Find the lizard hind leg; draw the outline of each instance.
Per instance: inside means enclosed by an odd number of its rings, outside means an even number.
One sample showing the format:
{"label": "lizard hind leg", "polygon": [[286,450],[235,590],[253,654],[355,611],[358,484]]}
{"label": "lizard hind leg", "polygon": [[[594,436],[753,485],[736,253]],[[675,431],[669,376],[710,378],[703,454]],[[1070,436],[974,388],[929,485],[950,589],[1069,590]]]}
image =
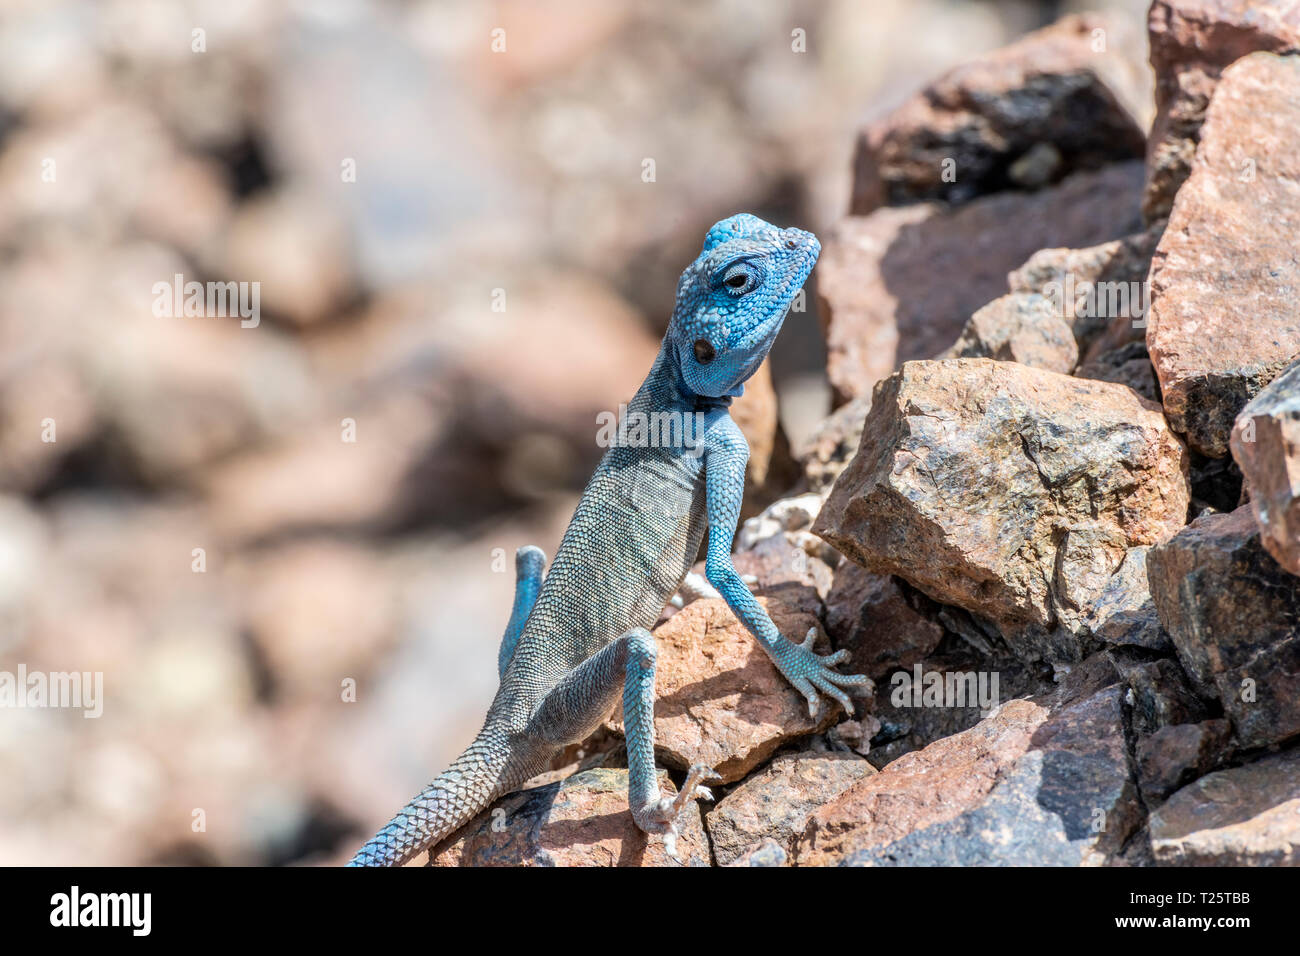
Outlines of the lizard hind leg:
{"label": "lizard hind leg", "polygon": [[675,859],[678,816],[697,799],[713,799],[704,783],[719,776],[705,764],[693,765],[681,790],[671,797],[660,792],[654,762],[654,733],[653,718],[656,648],[652,635],[642,627],[630,630],[568,672],[538,705],[529,721],[529,732],[554,745],[580,741],[605,719],[616,704],[621,688],[629,771],[629,804],[635,824],[646,833],[663,835],[668,854]]}
{"label": "lizard hind leg", "polygon": [[656,653],[653,635],[638,627],[619,639],[627,644],[623,699],[624,725],[629,767],[629,803],[636,825],[645,832],[663,834],[666,852],[675,859],[679,815],[698,799],[713,800],[712,793],[702,783],[721,778],[712,768],[702,763],[692,766],[680,791],[674,796],[664,795],[659,789],[654,762],[655,733],[653,719]]}
{"label": "lizard hind leg", "polygon": [[524,546],[516,551],[516,586],[511,615],[500,646],[498,658],[499,677],[503,679],[511,661],[516,647],[541,588],[546,561],[545,552],[534,546]]}

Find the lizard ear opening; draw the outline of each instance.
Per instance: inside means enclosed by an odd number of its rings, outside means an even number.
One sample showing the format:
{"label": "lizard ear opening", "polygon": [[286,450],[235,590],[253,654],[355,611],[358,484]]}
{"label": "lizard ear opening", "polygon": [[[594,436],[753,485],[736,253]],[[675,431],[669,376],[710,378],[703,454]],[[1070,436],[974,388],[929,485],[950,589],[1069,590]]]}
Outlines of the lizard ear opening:
{"label": "lizard ear opening", "polygon": [[708,340],[704,339],[698,339],[693,344],[693,349],[696,360],[702,364],[709,364],[714,360],[716,353],[714,348]]}

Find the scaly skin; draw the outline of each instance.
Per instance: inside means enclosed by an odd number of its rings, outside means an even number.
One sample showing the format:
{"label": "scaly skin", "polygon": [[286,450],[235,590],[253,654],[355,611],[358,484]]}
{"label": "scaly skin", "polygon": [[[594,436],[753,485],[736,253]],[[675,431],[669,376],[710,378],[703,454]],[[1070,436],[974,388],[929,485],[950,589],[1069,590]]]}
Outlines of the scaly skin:
{"label": "scaly skin", "polygon": [[679,794],[662,795],[655,778],[653,707],[655,644],[649,629],[687,573],[708,533],[706,576],[785,677],[803,694],[814,714],[824,693],[853,713],[847,689],[868,684],[864,675],[842,675],[833,669],[847,652],[820,657],[812,651],[812,635],[797,645],[782,636],[732,565],[731,550],[742,498],[749,447],[727,408],[766,356],[794,298],[816,262],[821,246],[810,232],[779,228],[743,213],[710,228],[700,256],[682,273],[672,320],[650,373],[628,406],[628,416],[671,413],[700,427],[662,441],[629,439],[609,449],[588,484],[544,581],[544,556],[534,547],[519,550],[516,598],[499,657],[502,684],[472,745],[357,853],[350,865],[399,865],[456,830],[493,801],[543,770],[566,744],[582,740],[599,725],[621,695],[629,759],[629,803],[635,822],[644,832],[660,834],[673,854],[678,815],[694,800],[712,798],[701,784],[717,775],[702,764],[692,768]]}

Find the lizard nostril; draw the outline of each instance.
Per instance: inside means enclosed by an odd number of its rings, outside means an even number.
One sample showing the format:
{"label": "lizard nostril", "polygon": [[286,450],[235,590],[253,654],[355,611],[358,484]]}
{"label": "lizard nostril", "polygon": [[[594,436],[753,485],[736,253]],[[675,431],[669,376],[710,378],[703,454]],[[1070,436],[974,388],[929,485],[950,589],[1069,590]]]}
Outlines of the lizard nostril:
{"label": "lizard nostril", "polygon": [[788,238],[785,242],[786,247],[791,250],[796,249],[798,245],[798,241],[794,238]]}

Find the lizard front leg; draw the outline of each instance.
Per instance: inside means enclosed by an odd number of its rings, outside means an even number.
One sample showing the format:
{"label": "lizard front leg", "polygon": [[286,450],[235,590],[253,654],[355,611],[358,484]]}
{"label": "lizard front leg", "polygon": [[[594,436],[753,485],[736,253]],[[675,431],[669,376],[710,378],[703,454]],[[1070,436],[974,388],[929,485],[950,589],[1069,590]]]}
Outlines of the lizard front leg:
{"label": "lizard front leg", "polygon": [[709,522],[706,575],[783,675],[807,700],[810,715],[816,716],[821,692],[838,701],[850,715],[855,711],[846,688],[870,686],[871,682],[865,675],[843,675],[833,668],[849,656],[845,649],[823,657],[812,651],[817,629],[810,630],[803,643],[795,644],[781,634],[733,566],[731,551],[743,495],[748,445],[737,425],[727,416],[719,420],[706,437],[705,463],[706,495]]}
{"label": "lizard front leg", "polygon": [[712,793],[701,783],[719,776],[709,767],[700,763],[690,768],[685,783],[675,796],[664,795],[659,788],[654,761],[655,733],[653,719],[656,649],[653,636],[642,627],[630,630],[572,670],[541,700],[530,721],[527,730],[553,744],[564,744],[584,739],[610,712],[622,688],[624,725],[629,767],[629,805],[635,822],[642,831],[664,835],[666,852],[676,859],[677,817],[695,799],[712,799]]}

